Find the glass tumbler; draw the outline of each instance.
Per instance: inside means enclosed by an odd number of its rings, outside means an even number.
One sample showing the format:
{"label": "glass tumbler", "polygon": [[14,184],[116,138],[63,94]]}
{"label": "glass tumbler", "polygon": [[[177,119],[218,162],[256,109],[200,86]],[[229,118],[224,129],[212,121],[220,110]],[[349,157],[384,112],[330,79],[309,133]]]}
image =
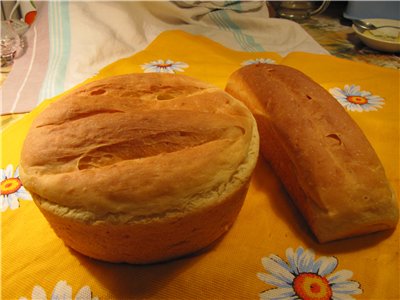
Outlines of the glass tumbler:
{"label": "glass tumbler", "polygon": [[10,19],[5,21],[1,21],[1,42],[0,40],[1,49],[0,53],[1,57],[1,65],[2,67],[10,65],[13,63],[15,55],[21,44],[20,38],[18,34],[14,28]]}

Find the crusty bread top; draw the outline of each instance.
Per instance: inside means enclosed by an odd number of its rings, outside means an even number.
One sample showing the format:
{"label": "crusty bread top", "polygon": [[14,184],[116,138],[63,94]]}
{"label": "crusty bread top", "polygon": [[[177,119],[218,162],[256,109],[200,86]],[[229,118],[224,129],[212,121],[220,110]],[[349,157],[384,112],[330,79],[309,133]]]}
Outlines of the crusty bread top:
{"label": "crusty bread top", "polygon": [[[387,218],[387,222],[396,224],[398,217],[396,198],[385,175],[384,169],[378,157],[362,131],[340,104],[322,87],[301,72],[293,68],[281,65],[256,64],[243,67],[232,74],[227,83],[226,91],[244,102],[254,114],[260,126],[268,126],[269,133],[278,137],[294,169],[287,170],[295,176],[308,199],[299,204],[305,210],[310,209],[319,210],[321,216],[337,217],[341,216],[345,218],[357,212],[366,219],[377,210],[385,210],[381,214]],[[260,128],[260,135],[267,149],[269,142]]]}
{"label": "crusty bread top", "polygon": [[87,84],[67,94],[44,110],[34,122],[25,140],[21,156],[21,180],[29,191],[50,202],[73,208],[82,208],[100,215],[111,213],[123,213],[137,216],[162,215],[170,211],[189,210],[202,205],[208,201],[216,201],[231,189],[235,189],[250,177],[256,161],[258,150],[258,136],[255,122],[250,112],[242,103],[216,87],[186,76],[173,74],[148,73],[116,76]]}

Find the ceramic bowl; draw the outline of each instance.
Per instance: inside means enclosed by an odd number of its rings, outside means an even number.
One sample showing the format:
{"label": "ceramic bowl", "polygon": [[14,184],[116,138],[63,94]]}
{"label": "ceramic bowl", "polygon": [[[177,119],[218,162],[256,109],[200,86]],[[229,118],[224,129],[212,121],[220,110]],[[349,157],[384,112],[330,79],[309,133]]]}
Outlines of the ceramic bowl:
{"label": "ceramic bowl", "polygon": [[[364,44],[373,49],[391,53],[400,52],[400,28],[393,28],[387,27],[374,30],[364,30],[360,28],[353,24],[352,27],[355,32]],[[400,20],[384,19],[362,19],[362,21],[374,24],[376,26],[396,26],[400,27]]]}

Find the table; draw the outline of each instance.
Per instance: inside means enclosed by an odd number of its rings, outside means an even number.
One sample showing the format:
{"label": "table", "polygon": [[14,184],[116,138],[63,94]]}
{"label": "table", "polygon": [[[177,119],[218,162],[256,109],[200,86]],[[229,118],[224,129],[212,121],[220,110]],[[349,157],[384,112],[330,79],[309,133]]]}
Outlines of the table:
{"label": "table", "polygon": [[346,2],[338,2],[331,2],[327,10],[323,13],[303,21],[299,22],[302,27],[321,45],[330,52],[334,56],[354,61],[363,62],[389,68],[400,69],[400,58],[399,53],[386,53],[372,49],[363,44],[352,29],[352,21],[343,17],[343,12],[345,8]]}

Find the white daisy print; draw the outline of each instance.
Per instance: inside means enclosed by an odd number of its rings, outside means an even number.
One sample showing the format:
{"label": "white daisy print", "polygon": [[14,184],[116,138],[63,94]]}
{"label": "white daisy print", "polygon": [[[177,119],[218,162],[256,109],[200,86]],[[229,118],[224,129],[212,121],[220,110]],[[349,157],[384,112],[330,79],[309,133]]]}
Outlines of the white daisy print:
{"label": "white daisy print", "polygon": [[[68,285],[66,281],[59,281],[54,288],[49,299],[52,300],[73,300],[71,299],[80,300],[98,300],[98,297],[92,297],[92,292],[90,287],[86,286],[82,287],[77,293],[73,299],[72,296],[72,286]],[[31,297],[32,300],[48,300],[45,290],[41,286],[37,285],[33,289]],[[19,300],[29,300],[24,297],[20,297]]]}
{"label": "white daisy print", "polygon": [[368,91],[362,91],[359,86],[353,84],[349,85],[345,85],[343,90],[337,87],[329,89],[329,92],[337,99],[340,104],[350,111],[355,111],[359,112],[366,111],[376,111],[384,105],[384,99],[379,96],[375,95]]}
{"label": "white daisy print", "polygon": [[189,65],[183,62],[175,62],[169,59],[165,60],[159,59],[160,60],[151,61],[150,63],[146,63],[142,65],[141,66],[145,73],[155,72],[162,73],[169,73],[184,72],[183,68],[188,68]]}
{"label": "white daisy print", "polygon": [[250,59],[242,62],[241,65],[244,66],[254,64],[274,64],[276,63],[275,60],[267,58],[258,58],[254,59]]}
{"label": "white daisy print", "polygon": [[26,200],[32,200],[31,196],[23,186],[21,181],[19,178],[19,167],[16,168],[15,172],[13,172],[13,165],[9,164],[5,169],[0,169],[0,201],[1,211],[4,212],[9,208],[12,210],[18,209],[20,205],[19,203],[19,199]]}
{"label": "white daisy print", "polygon": [[334,257],[321,257],[315,260],[315,255],[313,251],[309,249],[304,250],[302,247],[298,247],[295,251],[291,248],[286,249],[287,263],[279,257],[275,255],[271,255],[262,259],[262,264],[268,273],[257,273],[259,279],[268,284],[276,287],[265,291],[259,294],[260,299],[278,300],[285,299],[312,300],[343,300],[354,299],[351,295],[361,294],[360,283],[349,280],[353,274],[350,270],[343,270],[332,273],[336,268],[339,261]]}

